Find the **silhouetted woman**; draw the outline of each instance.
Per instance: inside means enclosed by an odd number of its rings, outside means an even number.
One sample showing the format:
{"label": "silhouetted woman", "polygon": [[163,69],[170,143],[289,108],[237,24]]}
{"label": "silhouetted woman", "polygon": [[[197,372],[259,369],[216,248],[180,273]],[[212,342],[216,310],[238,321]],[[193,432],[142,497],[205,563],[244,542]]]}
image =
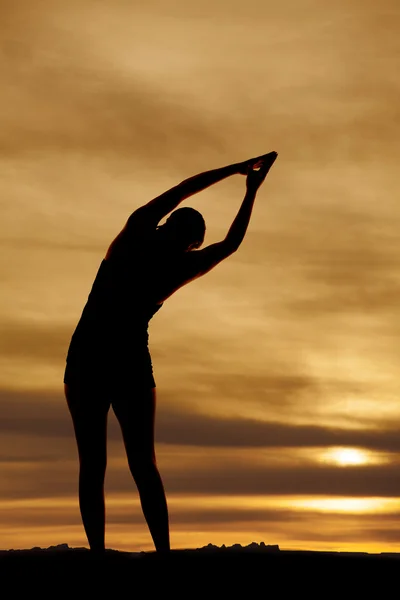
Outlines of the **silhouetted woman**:
{"label": "silhouetted woman", "polygon": [[[74,426],[80,462],[79,485],[79,500],[82,519],[91,551],[102,553],[105,547],[105,517],[104,482],[106,467],[107,415],[111,404],[121,428],[130,470],[138,489],[142,508],[157,552],[168,552],[170,548],[168,514],[164,489],[156,463],[154,447],[155,384],[148,346],[148,323],[167,298],[184,285],[206,273],[237,250],[246,233],[257,191],[277,156],[274,151],[265,155],[240,163],[202,173],[184,181],[133,212],[122,230],[110,246],[100,266],[87,301],[70,343],[64,380],[66,397]],[[233,174],[247,175],[245,197],[225,239],[200,250],[205,234],[205,223],[200,213],[189,207],[173,211],[163,226],[157,224],[188,197]]]}

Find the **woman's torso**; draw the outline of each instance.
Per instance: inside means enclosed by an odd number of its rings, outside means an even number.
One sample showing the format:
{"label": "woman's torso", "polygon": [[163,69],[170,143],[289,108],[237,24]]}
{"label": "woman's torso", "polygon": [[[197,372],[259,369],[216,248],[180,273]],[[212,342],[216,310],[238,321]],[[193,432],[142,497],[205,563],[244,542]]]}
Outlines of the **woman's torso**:
{"label": "woman's torso", "polygon": [[155,230],[152,235],[143,236],[129,242],[129,246],[122,243],[110,254],[101,263],[79,321],[72,337],[67,360],[74,354],[90,354],[108,358],[127,353],[134,353],[147,346],[149,321],[160,308],[163,303],[158,300],[159,294],[160,282],[165,276],[169,259],[168,255],[158,242]]}

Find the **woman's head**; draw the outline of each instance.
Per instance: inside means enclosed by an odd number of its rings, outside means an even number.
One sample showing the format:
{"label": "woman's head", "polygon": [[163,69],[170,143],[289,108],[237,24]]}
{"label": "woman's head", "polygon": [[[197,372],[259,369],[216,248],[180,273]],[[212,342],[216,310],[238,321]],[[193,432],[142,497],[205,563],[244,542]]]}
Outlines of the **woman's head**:
{"label": "woman's head", "polygon": [[176,210],[169,216],[165,224],[160,227],[170,242],[177,248],[184,251],[187,251],[199,248],[202,244],[204,240],[206,228],[205,222],[203,216],[195,209],[189,207],[185,207]]}

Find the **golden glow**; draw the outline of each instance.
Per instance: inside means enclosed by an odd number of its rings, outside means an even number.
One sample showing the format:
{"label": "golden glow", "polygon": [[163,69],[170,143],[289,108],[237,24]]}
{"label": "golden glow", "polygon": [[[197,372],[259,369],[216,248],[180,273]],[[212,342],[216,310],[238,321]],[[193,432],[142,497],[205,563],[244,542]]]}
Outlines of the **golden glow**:
{"label": "golden glow", "polygon": [[369,452],[355,448],[333,447],[328,450],[323,452],[320,459],[325,462],[330,462],[340,466],[352,466],[367,465],[365,464],[376,462],[377,458],[372,456]]}
{"label": "golden glow", "polygon": [[[370,552],[397,551],[394,544],[385,546],[368,538],[368,534],[379,522],[379,514],[400,514],[400,498],[368,498],[292,496],[205,496],[171,495],[169,501],[172,527],[171,538],[174,548],[192,548],[212,543],[217,545],[238,543],[245,545],[253,541],[263,541],[267,544],[279,544],[281,548],[312,549],[340,551],[366,551]],[[67,497],[56,499],[50,497],[31,500],[0,501],[0,532],[3,548],[26,548],[38,545],[43,547],[65,542],[74,547],[87,545],[80,519],[77,498]],[[124,551],[154,550],[153,545],[144,521],[137,496],[130,494],[108,494],[107,499],[108,511],[107,546]],[[315,513],[319,513],[318,518],[319,527],[324,529],[326,539],[325,543],[314,535]],[[359,533],[360,538],[350,541],[345,537],[346,529],[350,526]],[[220,521],[218,515],[230,511],[234,516],[234,528],[229,520]],[[263,511],[274,511],[271,519],[263,521]],[[26,524],[19,524],[19,514],[24,516]],[[248,520],[249,512],[260,518]],[[345,541],[340,541],[342,527]],[[46,524],[45,513],[52,522]],[[278,520],[283,510],[283,521]],[[176,520],[176,515],[181,515],[181,519]],[[285,521],[285,513],[290,520]],[[343,516],[347,520],[341,523]]]}
{"label": "golden glow", "polygon": [[400,511],[400,499],[375,497],[367,498],[340,497],[334,498],[323,496],[318,497],[312,496],[280,496],[270,495],[268,496],[187,496],[173,497],[171,501],[175,506],[195,508],[200,507],[204,509],[217,508],[258,509],[289,509],[293,508],[314,511],[334,512],[337,510],[341,512],[391,512]]}
{"label": "golden glow", "polygon": [[291,507],[301,509],[313,511],[335,513],[339,512],[351,514],[356,513],[382,513],[400,510],[400,500],[389,498],[358,498],[338,497],[336,498],[316,497],[306,498],[294,499],[288,503]]}
{"label": "golden glow", "polygon": [[[400,512],[400,499],[396,498],[374,497],[337,497],[317,496],[240,495],[234,496],[228,495],[206,496],[198,495],[175,495],[170,495],[169,502],[170,507],[177,510],[194,509],[208,510],[217,509],[259,510],[264,509],[298,509],[312,511],[358,513],[356,512],[371,513]],[[40,511],[52,509],[62,511],[75,510],[78,506],[78,502],[75,496],[59,498],[42,498],[19,500],[0,500],[0,510],[14,512],[20,510],[26,510]],[[118,511],[129,508],[141,508],[137,494],[110,494],[107,498],[107,503],[110,508]]]}

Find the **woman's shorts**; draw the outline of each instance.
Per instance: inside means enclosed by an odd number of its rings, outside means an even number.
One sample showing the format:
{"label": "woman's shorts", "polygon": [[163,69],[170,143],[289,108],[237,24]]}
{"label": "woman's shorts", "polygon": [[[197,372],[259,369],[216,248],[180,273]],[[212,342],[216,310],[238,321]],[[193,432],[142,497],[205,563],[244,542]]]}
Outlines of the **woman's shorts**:
{"label": "woman's shorts", "polygon": [[64,383],[68,385],[78,384],[92,387],[98,384],[106,391],[114,393],[131,389],[147,389],[156,387],[151,358],[149,350],[146,348],[129,355],[100,356],[92,354],[69,353],[64,374]]}

